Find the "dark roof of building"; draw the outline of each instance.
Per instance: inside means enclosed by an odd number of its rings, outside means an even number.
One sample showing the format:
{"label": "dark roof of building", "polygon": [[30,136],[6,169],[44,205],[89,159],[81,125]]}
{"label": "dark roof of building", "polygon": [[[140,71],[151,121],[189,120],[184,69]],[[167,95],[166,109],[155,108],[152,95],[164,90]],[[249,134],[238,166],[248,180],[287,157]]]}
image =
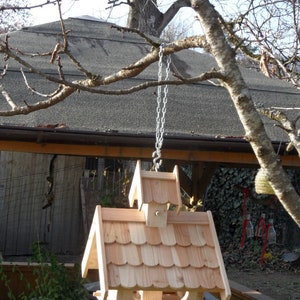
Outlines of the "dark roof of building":
{"label": "dark roof of building", "polygon": [[[86,92],[75,93],[63,102],[53,107],[26,115],[10,117],[0,117],[0,125],[5,126],[16,126],[35,128],[41,124],[66,124],[71,132],[83,132],[95,134],[109,134],[109,136],[153,136],[156,126],[156,88],[151,88],[132,94],[115,96],[94,94]],[[166,137],[170,137],[176,140],[203,140],[218,141],[225,138],[229,140],[240,140],[244,133],[243,129],[228,93],[225,89],[210,82],[204,82],[179,86],[169,86],[165,131]],[[111,24],[105,22],[78,18],[65,19],[66,30],[71,30],[68,35],[71,53],[80,61],[85,68],[96,74],[103,76],[109,75],[134,62],[146,54],[150,47],[142,38],[133,33],[121,32],[111,28]],[[299,99],[300,93],[286,82],[267,78],[258,70],[240,67],[255,102],[263,103],[267,108],[271,105],[293,107],[297,106]],[[30,27],[11,33],[9,39],[10,46],[21,50],[25,53],[42,53],[52,51],[56,43],[62,40],[60,21],[46,24]],[[202,72],[211,70],[215,65],[214,59],[208,54],[190,50],[185,50],[172,56],[172,62],[181,73],[190,76],[198,75]],[[2,80],[3,86],[11,95],[17,103],[31,103],[38,98],[28,90],[20,72],[20,65],[9,58],[7,74]],[[109,89],[119,89],[129,87],[145,81],[157,80],[158,72],[158,67],[156,62],[138,76],[103,88]],[[46,94],[53,92],[56,86],[24,69],[29,83],[36,90]],[[41,56],[30,57],[26,56],[30,63],[50,75],[58,77],[56,66],[49,63],[49,57]],[[82,75],[71,61],[66,56],[62,55],[61,60],[65,77],[69,80],[83,79]],[[281,129],[274,127],[272,121],[264,119],[268,134],[273,141],[284,141],[288,139]]]}

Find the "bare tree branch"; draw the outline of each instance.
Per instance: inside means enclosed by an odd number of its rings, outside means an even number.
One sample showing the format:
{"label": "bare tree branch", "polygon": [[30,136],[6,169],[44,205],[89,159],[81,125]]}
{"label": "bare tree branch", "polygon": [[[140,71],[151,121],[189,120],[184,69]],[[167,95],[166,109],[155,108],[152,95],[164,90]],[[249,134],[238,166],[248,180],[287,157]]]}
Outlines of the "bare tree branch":
{"label": "bare tree branch", "polygon": [[282,111],[271,108],[257,107],[257,110],[263,115],[275,121],[276,121],[277,125],[278,126],[284,130],[287,134],[289,136],[290,142],[287,146],[287,152],[291,151],[294,147],[295,148],[300,158],[300,138],[299,131],[296,127],[296,123],[299,118],[299,117],[292,121],[285,115]]}
{"label": "bare tree branch", "polygon": [[1,5],[0,7],[0,11],[5,11],[9,10],[16,11],[24,10],[28,10],[36,8],[43,7],[50,4],[54,4],[54,5],[61,2],[61,0],[46,0],[48,1],[43,1],[42,3],[35,5],[17,6],[19,5]]}
{"label": "bare tree branch", "polygon": [[119,6],[124,4],[127,5],[131,5],[131,4],[130,0],[125,1],[115,0],[108,0],[108,4],[111,5],[105,9],[111,9],[111,8]]}
{"label": "bare tree branch", "polygon": [[[165,84],[166,82],[147,82],[127,89],[119,90],[103,90],[99,89],[100,86],[107,85],[118,81],[137,76],[150,65],[158,60],[158,48],[159,44],[155,44],[151,39],[147,39],[149,43],[156,46],[153,50],[135,63],[126,67],[119,71],[104,78],[98,75],[93,74],[87,70],[83,68],[79,61],[72,55],[68,49],[67,32],[61,18],[62,29],[64,38],[64,47],[61,51],[61,45],[57,44],[52,52],[50,62],[54,63],[55,58],[58,63],[58,70],[59,78],[47,74],[36,68],[20,57],[20,51],[11,49],[9,46],[8,38],[0,44],[0,52],[4,53],[9,57],[13,59],[23,66],[27,68],[30,72],[38,75],[53,83],[59,84],[59,86],[53,93],[49,94],[40,93],[31,86],[28,81],[23,70],[21,71],[27,88],[37,95],[48,98],[46,100],[37,102],[31,105],[19,106],[14,106],[12,110],[8,111],[0,111],[0,115],[5,116],[9,116],[21,114],[27,114],[34,111],[47,108],[60,102],[73,93],[78,90],[86,91],[91,93],[117,95],[133,93],[140,90],[153,86]],[[206,43],[205,37],[196,36],[173,42],[172,44],[166,45],[163,50],[164,55],[168,55],[186,49],[196,47],[203,47]],[[65,53],[81,72],[85,75],[86,79],[78,80],[71,82],[65,80],[60,63],[59,54]],[[171,85],[177,85],[189,83],[193,83],[214,78],[224,78],[220,72],[212,71],[193,78],[184,78],[177,74],[177,78],[181,80],[169,81],[167,83]],[[137,30],[134,30],[135,33],[140,34]]]}
{"label": "bare tree branch", "polygon": [[148,37],[148,36],[139,30],[134,28],[122,27],[123,26],[113,25],[112,24],[111,28],[114,28],[118,30],[118,31],[125,32],[130,32],[135,33],[142,37],[146,42],[155,47],[159,47],[161,43],[161,41],[154,41],[153,38]]}
{"label": "bare tree branch", "polygon": [[299,24],[300,6],[298,1],[287,1],[283,0],[271,1],[247,0],[240,15],[227,22],[219,15],[220,20],[229,37],[231,43],[233,43],[242,53],[259,62],[263,72],[269,77],[276,77],[292,83],[295,87],[300,88],[300,55]]}
{"label": "bare tree branch", "polygon": [[191,5],[191,1],[189,0],[176,0],[163,15],[163,17],[158,28],[158,32],[160,35],[174,17],[181,8],[186,7],[190,7]]}

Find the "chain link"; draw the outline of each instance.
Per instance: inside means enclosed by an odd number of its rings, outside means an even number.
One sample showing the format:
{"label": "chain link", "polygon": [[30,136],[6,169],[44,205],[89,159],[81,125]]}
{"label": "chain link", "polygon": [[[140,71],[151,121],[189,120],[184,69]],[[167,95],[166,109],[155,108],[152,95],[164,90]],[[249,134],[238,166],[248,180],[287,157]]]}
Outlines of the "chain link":
{"label": "chain link", "polygon": [[[156,120],[156,135],[155,150],[152,155],[153,159],[153,164],[156,172],[162,164],[161,155],[161,150],[163,143],[164,127],[165,123],[166,107],[168,99],[167,97],[168,93],[168,87],[169,86],[165,85],[163,91],[163,99],[162,96],[162,86],[158,84],[157,91],[157,97]],[[158,82],[161,82],[163,77],[162,73],[163,65],[163,49],[164,45],[161,43],[159,50],[158,73]],[[169,78],[170,67],[171,59],[169,55],[167,57],[166,69],[165,73],[166,72],[164,80],[167,81]]]}

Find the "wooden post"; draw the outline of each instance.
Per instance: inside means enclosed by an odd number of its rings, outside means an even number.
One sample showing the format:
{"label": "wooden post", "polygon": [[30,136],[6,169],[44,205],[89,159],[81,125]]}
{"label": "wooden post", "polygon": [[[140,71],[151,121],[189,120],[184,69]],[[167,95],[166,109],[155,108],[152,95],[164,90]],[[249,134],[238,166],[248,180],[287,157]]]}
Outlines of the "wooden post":
{"label": "wooden post", "polygon": [[82,214],[83,222],[84,234],[85,238],[88,234],[88,228],[87,213],[86,204],[84,188],[83,182],[83,178],[81,178],[80,183],[80,194],[81,198]]}
{"label": "wooden post", "polygon": [[141,296],[141,300],[162,300],[162,298],[163,292],[161,291],[142,291],[140,292]]}

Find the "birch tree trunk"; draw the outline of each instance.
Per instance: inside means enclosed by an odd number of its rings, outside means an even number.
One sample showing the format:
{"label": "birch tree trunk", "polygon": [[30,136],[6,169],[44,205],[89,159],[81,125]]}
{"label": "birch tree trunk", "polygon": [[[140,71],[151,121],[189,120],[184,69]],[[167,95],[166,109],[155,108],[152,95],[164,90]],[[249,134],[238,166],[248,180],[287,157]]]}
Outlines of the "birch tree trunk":
{"label": "birch tree trunk", "polygon": [[261,167],[266,170],[266,176],[276,195],[286,210],[300,227],[300,198],[290,181],[281,164],[273,148],[271,141],[267,135],[263,124],[259,114],[254,106],[249,90],[244,81],[235,59],[235,53],[228,43],[218,20],[218,14],[208,0],[191,0],[192,6],[197,13],[204,29],[207,41],[216,60],[218,65],[225,77],[224,84],[230,94],[236,109],[245,131],[245,138],[249,141]]}

